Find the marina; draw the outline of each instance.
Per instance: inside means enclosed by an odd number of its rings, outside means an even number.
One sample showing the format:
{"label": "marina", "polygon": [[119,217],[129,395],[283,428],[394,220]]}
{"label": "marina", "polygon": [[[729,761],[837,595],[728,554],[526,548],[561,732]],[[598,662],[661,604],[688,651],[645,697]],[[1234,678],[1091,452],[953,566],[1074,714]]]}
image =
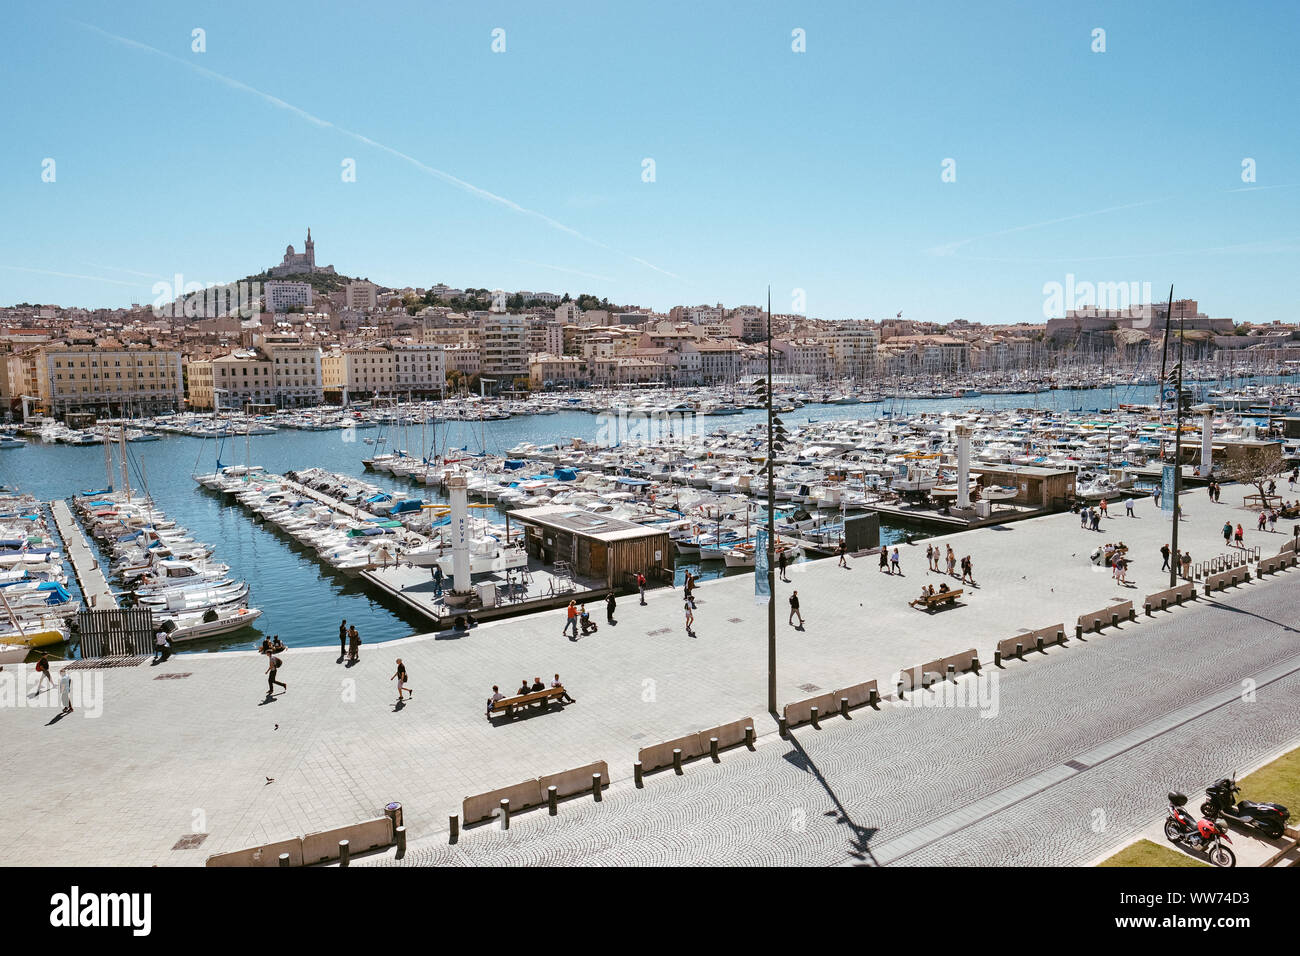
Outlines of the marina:
{"label": "marina", "polygon": [[[526,532],[515,514],[557,506],[663,531],[668,572],[679,586],[688,570],[699,580],[753,572],[753,537],[765,518],[767,491],[763,460],[765,429],[757,409],[719,416],[676,410],[657,393],[631,389],[610,398],[585,396],[587,407],[622,408],[620,413],[564,410],[491,419],[470,415],[481,403],[362,406],[353,412],[279,413],[190,434],[158,421],[157,442],[132,442],[130,427],[105,426],[93,446],[36,437],[1,460],[9,480],[28,486],[28,461],[52,493],[74,497],[95,481],[95,461],[110,444],[117,447],[136,483],[201,541],[218,542],[232,579],[258,582],[253,626],[182,647],[202,651],[254,646],[269,632],[294,647],[331,643],[331,634],[312,632],[289,596],[315,594],[341,618],[360,620],[372,635],[399,635],[453,626],[462,608],[449,607],[432,580],[435,564],[452,580],[449,479],[459,474],[466,482],[475,620],[489,620],[549,606],[567,594],[593,600],[628,583],[561,567],[520,549],[518,563],[505,567]],[[1150,495],[1172,436],[1146,386],[1131,385],[1123,395],[1112,388],[1076,393],[1083,402],[1128,398],[1105,412],[1083,413],[1002,405],[1016,395],[912,400],[915,411],[896,414],[883,403],[833,402],[782,413],[793,444],[775,463],[778,536],[789,561],[833,555],[851,517],[873,516],[878,528],[866,549],[1065,510],[1073,503]],[[1252,385],[1274,411],[1263,417],[1206,404],[1215,462],[1256,443],[1277,451],[1279,471],[1295,461],[1297,442],[1281,432],[1297,390],[1288,379]],[[95,577],[96,556],[69,546],[75,573],[98,603],[113,589]],[[640,416],[642,434],[602,443],[598,432],[619,415]],[[1185,424],[1184,453],[1202,452],[1200,417]],[[1201,471],[1194,458],[1183,469],[1189,485]],[[123,480],[111,458],[99,475]],[[194,458],[193,479],[176,464]],[[205,597],[246,596],[238,588]]]}

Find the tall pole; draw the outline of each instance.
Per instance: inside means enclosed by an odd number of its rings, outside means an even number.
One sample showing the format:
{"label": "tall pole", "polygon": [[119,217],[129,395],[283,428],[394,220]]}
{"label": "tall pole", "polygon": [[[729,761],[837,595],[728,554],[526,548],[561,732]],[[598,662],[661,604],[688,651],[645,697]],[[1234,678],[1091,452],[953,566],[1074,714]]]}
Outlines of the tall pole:
{"label": "tall pole", "polygon": [[[1178,533],[1181,507],[1180,502],[1181,480],[1181,431],[1183,403],[1182,398],[1182,371],[1183,345],[1185,322],[1180,309],[1179,343],[1178,360],[1175,367],[1175,442],[1173,496],[1171,542],[1172,553],[1176,559],[1180,552],[1178,546]],[[1177,586],[1176,568],[1181,562],[1175,559],[1171,562],[1170,579],[1170,587]],[[1172,321],[1172,294],[1173,288],[1171,284],[1166,326],[1167,334]]]}
{"label": "tall pole", "polygon": [[767,309],[767,374],[766,403],[768,448],[767,453],[767,569],[768,601],[768,708],[771,713],[777,712],[776,687],[776,617],[775,594],[775,521],[774,461],[775,445],[772,396],[773,390],[772,363],[772,351],[773,347],[770,290],[769,285]]}

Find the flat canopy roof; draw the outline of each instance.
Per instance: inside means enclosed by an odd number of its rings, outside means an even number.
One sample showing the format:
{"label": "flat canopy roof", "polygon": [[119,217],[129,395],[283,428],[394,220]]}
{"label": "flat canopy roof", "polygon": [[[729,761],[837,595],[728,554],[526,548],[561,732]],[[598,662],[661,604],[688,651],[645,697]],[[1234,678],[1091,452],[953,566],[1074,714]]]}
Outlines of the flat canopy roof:
{"label": "flat canopy roof", "polygon": [[1049,468],[1045,467],[1004,464],[1005,465],[989,465],[971,466],[970,471],[974,473],[987,474],[1007,474],[1022,475],[1028,477],[1047,477],[1072,474],[1070,469]]}
{"label": "flat canopy roof", "polygon": [[636,523],[567,506],[549,505],[534,508],[509,511],[510,517],[522,522],[565,531],[607,542],[649,537],[668,536],[666,531],[641,525]]}

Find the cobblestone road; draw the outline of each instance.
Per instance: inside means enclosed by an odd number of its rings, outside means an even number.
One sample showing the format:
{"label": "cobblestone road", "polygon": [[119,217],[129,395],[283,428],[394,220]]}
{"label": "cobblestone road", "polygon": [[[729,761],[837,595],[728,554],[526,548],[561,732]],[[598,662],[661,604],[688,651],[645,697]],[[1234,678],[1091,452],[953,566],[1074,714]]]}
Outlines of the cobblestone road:
{"label": "cobblestone road", "polygon": [[[868,710],[796,730],[790,742],[769,736],[753,754],[742,749],[723,753],[721,765],[696,761],[679,778],[670,771],[649,776],[641,792],[625,782],[611,788],[600,805],[586,798],[565,802],[554,819],[544,809],[516,815],[508,832],[494,822],[464,831],[457,846],[447,846],[445,834],[412,844],[400,865],[618,865],[765,864],[1002,865],[1078,864],[1094,859],[1162,814],[1167,789],[1197,794],[1207,781],[1258,762],[1300,740],[1300,616],[1291,587],[1254,588],[1191,613],[1169,614],[1139,629],[1113,631],[1008,665],[998,676],[998,714],[984,719],[977,708],[884,706],[878,714]],[[913,839],[919,827],[939,821],[941,833],[931,839]],[[375,857],[361,865],[392,865],[397,861]],[[1251,701],[1245,691],[1252,676],[1258,681]],[[1021,795],[1026,780],[1038,793]]]}

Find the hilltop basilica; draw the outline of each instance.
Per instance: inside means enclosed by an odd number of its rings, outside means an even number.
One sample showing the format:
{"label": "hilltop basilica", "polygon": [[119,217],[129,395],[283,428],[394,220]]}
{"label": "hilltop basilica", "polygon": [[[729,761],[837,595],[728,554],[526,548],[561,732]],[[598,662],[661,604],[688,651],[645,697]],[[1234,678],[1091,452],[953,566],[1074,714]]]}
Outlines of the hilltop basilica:
{"label": "hilltop basilica", "polygon": [[305,251],[301,253],[296,253],[292,244],[287,247],[281,266],[271,267],[268,271],[271,276],[280,276],[300,274],[335,274],[333,265],[318,267],[315,263],[314,243],[309,228],[305,242]]}

